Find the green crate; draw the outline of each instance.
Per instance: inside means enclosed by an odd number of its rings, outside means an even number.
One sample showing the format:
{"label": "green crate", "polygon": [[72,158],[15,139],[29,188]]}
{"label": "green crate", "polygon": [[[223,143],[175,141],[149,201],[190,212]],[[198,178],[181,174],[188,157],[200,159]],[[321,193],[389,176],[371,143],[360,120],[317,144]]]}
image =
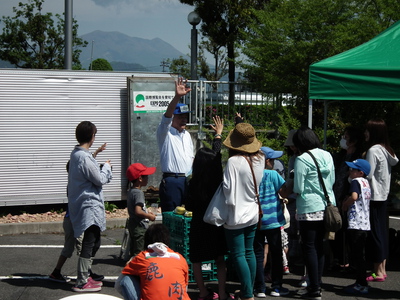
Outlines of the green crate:
{"label": "green crate", "polygon": [[[217,267],[214,260],[210,260],[212,261],[208,261],[202,262],[202,276],[204,281],[216,281],[218,280],[217,275]],[[187,260],[189,267],[189,282],[191,283],[195,282],[194,276],[192,268],[192,263],[188,260]]]}
{"label": "green crate", "polygon": [[162,221],[165,226],[169,229],[171,237],[175,237],[188,238],[189,230],[190,232],[190,227],[191,217],[186,217],[182,215],[175,214],[174,212],[164,212],[162,215]]}
{"label": "green crate", "polygon": [[[175,251],[179,253],[187,260],[189,268],[189,282],[191,283],[195,282],[192,268],[192,264],[189,259],[189,238],[190,226],[191,218],[176,214],[173,212],[164,212],[162,215],[163,224],[169,229],[170,233],[170,248]],[[217,268],[214,260],[210,261],[206,261],[202,263],[202,273],[204,281],[217,281]]]}
{"label": "green crate", "polygon": [[175,251],[181,254],[187,261],[189,258],[189,238],[174,237],[170,237],[170,248]]}

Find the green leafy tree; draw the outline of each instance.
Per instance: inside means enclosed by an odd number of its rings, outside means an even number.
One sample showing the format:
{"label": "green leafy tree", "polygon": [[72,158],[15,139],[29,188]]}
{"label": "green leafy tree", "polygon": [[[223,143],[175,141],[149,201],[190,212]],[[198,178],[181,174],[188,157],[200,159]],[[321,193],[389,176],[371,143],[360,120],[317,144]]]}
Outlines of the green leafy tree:
{"label": "green leafy tree", "polygon": [[169,66],[169,71],[172,73],[178,74],[183,77],[186,78],[190,78],[191,72],[190,64],[188,60],[182,56],[178,57],[180,58],[172,59],[167,59],[167,63]]}
{"label": "green leafy tree", "polygon": [[90,70],[98,70],[109,71],[113,71],[113,69],[111,65],[107,60],[102,58],[98,58],[93,61],[89,67]]}
{"label": "green leafy tree", "polygon": [[[13,8],[15,16],[4,16],[0,19],[4,26],[0,39],[0,59],[7,61],[19,68],[52,69],[62,69],[64,65],[64,21],[59,14],[56,14],[54,19],[52,13],[42,13],[44,0],[30,0],[26,3],[19,2],[18,7]],[[73,22],[73,53],[72,57],[74,70],[81,68],[79,57],[81,51],[78,47],[85,47],[88,43],[77,37],[78,26],[75,19]]]}
{"label": "green leafy tree", "polygon": [[[235,50],[236,44],[240,42],[244,37],[240,29],[245,28],[253,17],[253,8],[260,8],[270,0],[179,0],[182,3],[195,6],[195,10],[199,15],[202,20],[201,29],[203,36],[208,37],[217,45],[226,47],[227,51],[228,65],[228,75],[230,83],[235,81],[235,61],[237,54]],[[229,101],[230,105],[234,105],[234,86],[232,83],[229,88]]]}
{"label": "green leafy tree", "polygon": [[356,1],[340,0],[315,0],[311,1],[291,0],[272,0],[261,10],[254,10],[254,20],[241,32],[248,37],[243,44],[243,52],[248,58],[247,63],[242,64],[247,79],[255,84],[259,90],[265,93],[292,93],[298,100],[296,104],[298,111],[303,113],[303,122],[306,117],[308,94],[308,80],[309,66],[313,63],[357,46],[369,40],[388,27],[400,18],[400,3],[395,0]]}

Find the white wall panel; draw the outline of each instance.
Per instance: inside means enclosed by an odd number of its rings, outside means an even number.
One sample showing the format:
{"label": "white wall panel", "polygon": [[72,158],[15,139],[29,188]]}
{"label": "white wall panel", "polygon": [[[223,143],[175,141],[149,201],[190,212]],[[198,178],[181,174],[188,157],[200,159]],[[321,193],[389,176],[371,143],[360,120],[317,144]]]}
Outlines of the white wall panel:
{"label": "white wall panel", "polygon": [[[89,120],[97,126],[98,131],[95,142],[91,149],[93,151],[103,143],[108,142],[107,150],[99,154],[97,160],[101,163],[110,158],[113,166],[113,181],[104,187],[105,201],[118,201],[125,197],[126,180],[124,176],[128,161],[128,109],[127,78],[133,75],[132,73],[116,72],[8,70],[2,69],[0,75],[0,206],[9,206],[51,203],[67,203],[66,193],[67,175],[65,167],[71,151],[76,143],[75,136],[75,126],[83,120]],[[142,76],[166,77],[170,75],[153,73]],[[133,74],[140,77],[142,74]]]}

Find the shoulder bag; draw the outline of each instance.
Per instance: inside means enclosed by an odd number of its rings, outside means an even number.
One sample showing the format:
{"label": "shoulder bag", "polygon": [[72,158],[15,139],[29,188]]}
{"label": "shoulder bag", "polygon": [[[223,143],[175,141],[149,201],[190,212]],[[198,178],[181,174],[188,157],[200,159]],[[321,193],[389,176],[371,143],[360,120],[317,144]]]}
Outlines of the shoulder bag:
{"label": "shoulder bag", "polygon": [[327,203],[324,214],[324,225],[327,232],[336,232],[341,229],[342,225],[342,219],[339,211],[337,207],[333,205],[332,204],[331,202],[324,183],[322,175],[317,162],[315,158],[310,151],[306,151],[312,158],[316,166],[320,183],[323,189],[325,198]]}
{"label": "shoulder bag", "polygon": [[211,200],[203,217],[203,221],[209,224],[217,226],[222,226],[226,222],[228,215],[228,211],[227,206],[225,202],[225,197],[222,186],[224,182],[221,182],[221,183],[218,187]]}
{"label": "shoulder bag", "polygon": [[259,211],[259,218],[257,226],[257,229],[260,229],[261,227],[262,220],[263,214],[260,201],[257,184],[255,177],[254,171],[253,168],[251,161],[248,156],[243,156],[247,161],[249,164],[252,174],[255,189],[255,193],[258,205]]}

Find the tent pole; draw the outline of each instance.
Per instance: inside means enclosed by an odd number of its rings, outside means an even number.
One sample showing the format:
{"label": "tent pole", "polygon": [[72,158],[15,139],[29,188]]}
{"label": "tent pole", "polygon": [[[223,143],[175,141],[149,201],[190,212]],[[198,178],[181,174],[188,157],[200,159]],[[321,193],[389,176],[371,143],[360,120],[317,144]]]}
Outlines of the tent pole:
{"label": "tent pole", "polygon": [[323,149],[327,150],[326,149],[327,137],[327,122],[328,106],[328,102],[326,99],[324,102],[324,134],[323,145]]}
{"label": "tent pole", "polygon": [[309,99],[309,103],[308,118],[308,126],[311,130],[312,128],[312,116],[313,100],[311,99]]}

